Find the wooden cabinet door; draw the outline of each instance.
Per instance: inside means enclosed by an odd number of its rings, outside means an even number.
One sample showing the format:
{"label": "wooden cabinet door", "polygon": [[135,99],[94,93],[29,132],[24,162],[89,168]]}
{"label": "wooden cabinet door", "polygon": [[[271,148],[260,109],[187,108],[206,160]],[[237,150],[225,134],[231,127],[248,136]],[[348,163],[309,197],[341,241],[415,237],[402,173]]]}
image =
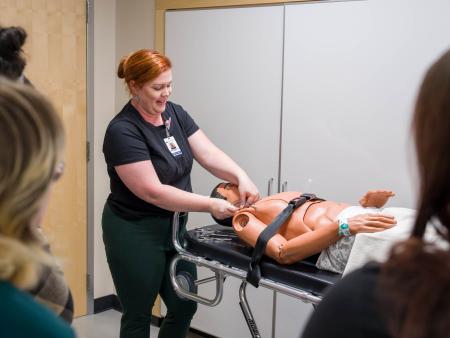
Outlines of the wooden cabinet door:
{"label": "wooden cabinet door", "polygon": [[63,121],[66,133],[66,144],[64,158],[66,166],[64,176],[55,186],[51,199],[48,213],[43,225],[45,233],[50,240],[52,251],[59,259],[74,297],[76,316],[87,314],[87,290],[86,285],[87,263],[87,207],[86,110],[86,4],[84,0],[1,0],[0,5],[0,25],[5,26],[22,26],[27,32],[28,36],[24,49],[27,61],[25,73],[37,90],[49,97]]}

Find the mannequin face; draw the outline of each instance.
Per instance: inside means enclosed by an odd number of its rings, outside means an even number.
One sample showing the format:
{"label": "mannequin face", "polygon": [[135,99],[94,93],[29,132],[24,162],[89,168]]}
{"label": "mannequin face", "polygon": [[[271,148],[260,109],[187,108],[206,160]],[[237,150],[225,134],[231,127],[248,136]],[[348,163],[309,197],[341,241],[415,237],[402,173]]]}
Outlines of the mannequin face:
{"label": "mannequin face", "polygon": [[[132,80],[130,84],[133,96],[133,102],[137,109],[142,111],[146,114],[153,116],[159,115],[165,110],[167,101],[172,92],[172,73],[170,69],[161,74],[153,80],[146,83],[141,87],[138,87]],[[139,98],[135,99],[137,95]]]}
{"label": "mannequin face", "polygon": [[237,186],[230,183],[223,183],[217,188],[217,192],[224,196],[228,202],[237,207],[241,206],[240,205],[240,198],[239,191]]}

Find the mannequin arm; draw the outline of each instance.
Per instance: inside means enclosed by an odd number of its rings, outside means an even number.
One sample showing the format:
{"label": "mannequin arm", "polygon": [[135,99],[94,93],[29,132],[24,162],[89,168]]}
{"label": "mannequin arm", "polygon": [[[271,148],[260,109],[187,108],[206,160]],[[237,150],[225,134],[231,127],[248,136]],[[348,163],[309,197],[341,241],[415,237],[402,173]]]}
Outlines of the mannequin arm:
{"label": "mannequin arm", "polygon": [[[338,223],[329,221],[330,223],[317,229],[298,236],[288,241],[282,235],[277,234],[270,239],[266,247],[265,254],[281,264],[291,264],[317,253],[335,242],[339,239],[338,232]],[[257,239],[261,233],[267,226],[252,214],[248,212],[239,212],[233,219],[233,227],[238,236],[245,242],[255,248]]]}
{"label": "mannequin arm", "polygon": [[327,225],[320,227],[313,231],[307,232],[296,237],[288,241],[279,248],[279,256],[276,260],[281,264],[292,264],[308,257],[321,251],[337,241],[339,239],[337,222],[331,222]]}
{"label": "mannequin arm", "polygon": [[[239,212],[233,219],[233,227],[235,231],[239,238],[251,246],[255,247],[257,239],[261,233],[267,226],[252,214],[248,212]],[[279,262],[279,249],[283,244],[287,242],[283,236],[279,234],[275,234],[268,242],[265,250],[265,254],[278,262]]]}
{"label": "mannequin arm", "polygon": [[[326,223],[314,230],[303,233],[287,241],[282,235],[277,234],[269,240],[266,247],[265,254],[281,264],[291,264],[299,261],[319,252],[328,247],[339,239],[338,230],[338,222],[330,219]],[[237,235],[245,242],[255,248],[257,239],[261,232],[268,226],[257,218],[250,212],[240,210],[233,218],[233,227]],[[364,232],[376,232],[388,229],[393,226],[396,222],[393,216],[378,214],[363,214],[354,216],[348,219],[351,232],[353,234]]]}
{"label": "mannequin arm", "polygon": [[387,202],[389,198],[395,196],[395,193],[391,191],[385,190],[372,190],[368,192],[359,200],[359,204],[363,207],[373,207],[380,208],[384,206]]}

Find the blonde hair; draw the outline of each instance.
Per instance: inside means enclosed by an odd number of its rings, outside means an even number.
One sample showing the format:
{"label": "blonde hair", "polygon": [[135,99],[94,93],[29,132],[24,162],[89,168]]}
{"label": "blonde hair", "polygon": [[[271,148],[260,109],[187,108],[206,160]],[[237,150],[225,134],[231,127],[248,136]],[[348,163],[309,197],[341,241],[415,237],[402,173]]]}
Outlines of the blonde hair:
{"label": "blonde hair", "polygon": [[7,280],[19,288],[31,287],[36,281],[39,268],[43,262],[48,263],[47,255],[42,248],[42,243],[36,229],[31,226],[31,221],[38,212],[41,206],[43,196],[47,191],[53,175],[55,168],[61,157],[64,140],[63,128],[60,120],[50,103],[34,89],[0,79],[0,181],[0,280]]}

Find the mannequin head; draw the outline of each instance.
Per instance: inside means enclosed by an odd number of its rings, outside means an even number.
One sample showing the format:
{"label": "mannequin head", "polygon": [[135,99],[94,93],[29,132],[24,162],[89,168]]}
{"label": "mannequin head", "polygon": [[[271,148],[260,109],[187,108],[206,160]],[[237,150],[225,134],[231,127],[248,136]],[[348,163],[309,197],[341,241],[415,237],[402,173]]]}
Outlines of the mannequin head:
{"label": "mannequin head", "polygon": [[231,203],[233,205],[237,207],[241,206],[240,205],[240,196],[238,188],[236,185],[229,183],[225,183],[223,182],[219,184],[213,189],[211,196],[212,197],[224,199]]}
{"label": "mannequin head", "polygon": [[[222,182],[217,185],[212,191],[210,196],[213,198],[217,198],[226,200],[236,207],[240,207],[240,196],[238,188],[235,184],[227,183]],[[221,225],[230,226],[232,225],[232,217],[220,220],[213,217],[216,222]]]}

